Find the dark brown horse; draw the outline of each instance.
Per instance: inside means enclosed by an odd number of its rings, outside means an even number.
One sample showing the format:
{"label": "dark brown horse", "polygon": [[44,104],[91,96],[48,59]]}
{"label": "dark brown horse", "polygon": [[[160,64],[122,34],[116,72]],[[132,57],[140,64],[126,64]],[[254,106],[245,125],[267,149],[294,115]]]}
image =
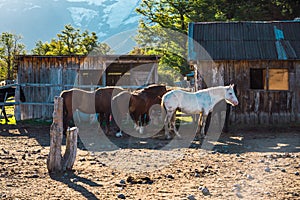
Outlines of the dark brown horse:
{"label": "dark brown horse", "polygon": [[160,105],[161,101],[161,97],[168,91],[165,85],[159,85],[155,84],[144,88],[133,91],[134,92],[125,91],[119,94],[114,97],[112,103],[116,111],[118,116],[121,117],[125,115],[123,114],[129,113],[134,121],[136,126],[138,127],[140,126],[140,134],[143,130],[141,128],[144,125],[149,122],[149,112],[150,108],[154,105]]}
{"label": "dark brown horse", "polygon": [[[17,87],[15,86],[2,86],[4,87],[0,87],[0,102],[4,102],[3,103],[8,99],[12,97],[14,98],[15,96],[15,92]],[[24,93],[21,87],[20,88],[20,100],[21,102],[25,102],[26,101]],[[4,116],[6,124],[9,121],[8,118],[6,114],[5,107],[3,104],[2,108],[2,112]]]}
{"label": "dark brown horse", "polygon": [[109,129],[109,119],[112,112],[111,109],[111,103],[112,97],[119,93],[124,91],[124,89],[117,87],[103,87],[105,88],[100,88],[94,91],[87,91],[79,89],[74,88],[69,90],[62,91],[61,95],[60,95],[63,99],[63,119],[64,133],[66,133],[70,121],[73,117],[74,112],[77,110],[87,114],[95,114],[95,113],[99,114],[99,122],[105,120],[106,124],[107,132]]}

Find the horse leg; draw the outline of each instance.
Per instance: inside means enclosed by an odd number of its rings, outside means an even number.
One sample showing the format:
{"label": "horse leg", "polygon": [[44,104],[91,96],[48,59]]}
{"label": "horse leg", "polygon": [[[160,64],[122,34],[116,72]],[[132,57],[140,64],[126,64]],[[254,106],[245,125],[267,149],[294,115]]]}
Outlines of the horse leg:
{"label": "horse leg", "polygon": [[135,124],[134,122],[134,129],[141,134],[143,134],[144,129],[142,128],[145,128],[141,125],[143,125],[142,118],[143,114],[134,114],[133,116]]}
{"label": "horse leg", "polygon": [[231,106],[227,104],[226,107],[226,114],[224,126],[222,132],[227,133],[229,130],[229,126],[230,112],[230,108]]}
{"label": "horse leg", "polygon": [[205,130],[207,117],[208,115],[203,113],[202,120],[202,124],[201,135],[200,133],[201,138],[204,138],[205,136]]}
{"label": "horse leg", "polygon": [[[113,130],[116,131],[115,134],[116,137],[121,137],[123,136],[121,128],[121,120],[122,120],[120,116],[113,116],[111,113],[111,125],[109,126],[113,127]],[[117,122],[119,122],[119,126],[118,124]]]}
{"label": "horse leg", "polygon": [[200,114],[196,114],[197,125],[198,125],[196,130],[196,134],[200,134],[201,129],[202,125],[202,113],[198,113]]}
{"label": "horse leg", "polygon": [[204,129],[204,133],[206,137],[208,130],[208,128],[209,128],[212,116],[212,112],[209,112],[209,113],[206,118],[205,123],[204,127],[203,125]]}
{"label": "horse leg", "polygon": [[[203,115],[201,112],[200,114],[196,114],[198,115],[197,119],[198,119],[197,123],[196,136],[200,138],[201,140],[202,136],[201,138],[202,123],[203,119]],[[201,136],[198,136],[199,135]]]}
{"label": "horse leg", "polygon": [[63,134],[66,135],[70,120],[72,119],[72,115],[71,118],[68,114],[64,116],[63,117]]}
{"label": "horse leg", "polygon": [[5,123],[8,124],[9,120],[6,113],[5,108],[5,106],[2,107],[2,112],[5,119]]}
{"label": "horse leg", "polygon": [[98,121],[100,125],[101,128],[106,135],[108,132],[108,128],[107,128],[109,123],[109,119],[106,115],[105,113],[101,112],[99,113],[98,114]]}
{"label": "horse leg", "polygon": [[[67,130],[68,126],[68,115],[65,110],[63,110],[63,135],[66,135]],[[66,108],[62,108],[64,109]]]}
{"label": "horse leg", "polygon": [[166,139],[170,139],[171,137],[169,131],[169,126],[171,122],[173,114],[173,111],[167,111],[164,122],[165,131],[165,135]]}
{"label": "horse leg", "polygon": [[144,134],[144,125],[143,118],[142,118],[139,125],[138,130],[140,134]]}
{"label": "horse leg", "polygon": [[181,138],[181,136],[176,128],[176,111],[175,111],[172,116],[172,120],[171,118],[172,124],[171,122],[174,132],[178,138]]}
{"label": "horse leg", "polygon": [[111,114],[107,113],[102,114],[104,115],[105,121],[105,133],[108,134],[109,134],[110,130],[110,115]]}
{"label": "horse leg", "polygon": [[141,119],[141,123],[139,128],[139,132],[140,134],[144,134],[144,127],[147,123],[147,113],[143,113],[145,114],[142,114]]}

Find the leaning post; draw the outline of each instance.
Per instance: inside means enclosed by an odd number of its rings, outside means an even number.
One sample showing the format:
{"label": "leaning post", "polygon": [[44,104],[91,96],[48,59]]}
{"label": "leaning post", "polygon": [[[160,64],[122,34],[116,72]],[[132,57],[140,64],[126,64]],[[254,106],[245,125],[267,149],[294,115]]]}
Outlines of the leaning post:
{"label": "leaning post", "polygon": [[53,122],[50,128],[50,150],[47,161],[47,167],[49,172],[58,172],[62,171],[62,162],[61,149],[63,133],[63,98],[61,97],[57,97],[57,95],[54,99],[54,100]]}
{"label": "leaning post", "polygon": [[77,146],[78,128],[76,127],[72,127],[68,132],[67,130],[66,143],[66,148],[65,153],[63,157],[62,165],[63,171],[68,170],[72,170],[72,168],[76,159],[77,150]]}

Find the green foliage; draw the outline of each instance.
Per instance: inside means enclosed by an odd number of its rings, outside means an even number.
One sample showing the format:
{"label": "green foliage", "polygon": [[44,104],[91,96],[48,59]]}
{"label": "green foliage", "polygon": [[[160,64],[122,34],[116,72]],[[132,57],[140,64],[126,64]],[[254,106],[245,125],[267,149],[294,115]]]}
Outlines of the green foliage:
{"label": "green foliage", "polygon": [[87,30],[81,33],[79,29],[74,28],[71,24],[66,25],[64,30],[61,31],[61,33],[57,34],[57,39],[52,39],[50,43],[46,42],[39,41],[36,43],[36,47],[32,50],[32,53],[38,55],[86,55],[92,52],[98,54],[106,54],[112,51],[111,50],[110,47],[106,44],[98,42],[98,38],[95,32],[89,33]]}
{"label": "green foliage", "polygon": [[136,11],[144,18],[140,21],[138,33],[136,40],[139,46],[131,52],[133,53],[152,54],[157,54],[162,56],[160,64],[165,64],[179,71],[184,74],[189,68],[186,58],[187,38],[179,34],[187,35],[189,22],[218,21],[229,21],[238,20],[242,21],[259,20],[291,20],[300,16],[300,0],[214,0],[151,0],[153,1],[142,0]]}
{"label": "green foliage", "polygon": [[[7,32],[3,32],[0,37],[0,59],[2,60],[1,67],[6,69],[2,71],[1,76],[7,76],[4,78],[6,79],[11,80],[14,78],[14,74],[13,68],[16,64],[16,56],[21,54],[25,54],[25,45],[21,43],[20,42],[22,38],[22,36]],[[4,62],[5,64],[2,63]]]}
{"label": "green foliage", "polygon": [[159,82],[165,84],[172,86],[174,86],[174,82],[176,82],[181,81],[182,77],[181,73],[178,71],[177,71],[165,64],[160,64],[158,68],[158,70]]}
{"label": "green foliage", "polygon": [[183,74],[187,73],[189,68],[187,63],[186,56],[187,58],[185,47],[186,49],[187,36],[186,34],[170,29],[164,28],[159,25],[151,25],[151,26],[141,22],[139,28],[139,33],[135,39],[140,46],[136,48],[131,53],[141,54],[148,55],[161,55],[160,64],[163,65],[167,65],[171,67],[177,71]]}
{"label": "green foliage", "polygon": [[300,0],[238,0],[214,0],[214,3],[218,11],[220,18],[224,20],[231,20],[249,21],[254,20],[252,21],[259,20],[292,20],[295,18],[300,16]]}
{"label": "green foliage", "polygon": [[188,23],[194,21],[208,21],[215,20],[216,7],[211,5],[211,1],[205,0],[184,1],[180,0],[159,0],[149,1],[143,0],[140,5],[136,10],[139,14],[143,15],[144,19],[140,21],[138,32],[136,40],[144,54],[157,54],[161,56],[160,64],[169,66],[183,74],[189,73],[189,66],[187,60],[187,41]]}
{"label": "green foliage", "polygon": [[2,60],[0,60],[0,81],[5,80],[6,80],[7,76],[7,68],[5,62]]}
{"label": "green foliage", "polygon": [[[9,121],[8,124],[12,125],[16,125],[16,118],[15,120],[14,114],[15,106],[5,106],[5,110]],[[4,124],[6,123],[5,119],[2,113],[1,113],[2,115],[0,115],[0,124]]]}

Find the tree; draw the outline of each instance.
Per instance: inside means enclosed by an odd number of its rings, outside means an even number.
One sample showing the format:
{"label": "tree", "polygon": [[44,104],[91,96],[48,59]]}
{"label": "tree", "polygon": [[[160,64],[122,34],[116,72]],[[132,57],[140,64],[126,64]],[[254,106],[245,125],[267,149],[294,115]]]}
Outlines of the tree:
{"label": "tree", "polygon": [[2,60],[0,58],[0,81],[8,79],[7,78],[7,70],[6,63]]}
{"label": "tree", "polygon": [[[168,65],[183,74],[187,73],[189,71],[189,67],[187,59],[187,40],[188,26],[189,22],[198,21],[210,21],[217,20],[217,8],[213,5],[211,0],[195,0],[191,1],[187,0],[159,0],[149,1],[143,0],[136,10],[139,14],[143,15],[143,19],[140,21],[139,28],[139,32],[136,39],[141,48],[144,48],[155,41],[159,38],[160,47],[154,45],[146,50],[142,51],[146,54],[157,53],[162,56],[160,63],[162,65]],[[153,52],[155,48],[160,50]]]}
{"label": "tree", "polygon": [[[188,35],[188,23],[191,22],[216,21],[233,21],[238,20],[242,21],[253,20],[290,20],[300,16],[300,0],[215,0],[154,0],[152,1],[142,0],[139,6],[136,10],[144,18],[140,21],[139,28],[139,32],[136,38],[139,48],[136,48],[134,52],[138,52],[146,54],[157,53],[162,56],[161,64],[166,64],[184,73],[188,70],[188,64],[186,60],[187,37],[177,37],[180,33]],[[154,49],[161,49],[158,51],[154,51]],[[158,47],[154,45],[160,43]],[[138,50],[140,48],[143,50]]]}
{"label": "tree", "polygon": [[298,0],[240,0],[215,0],[215,4],[220,15],[225,20],[241,20],[246,21],[253,20],[292,20],[295,18],[300,16],[300,1]]}
{"label": "tree", "polygon": [[58,40],[62,42],[64,44],[65,50],[67,55],[73,55],[82,53],[83,50],[79,48],[82,46],[80,45],[81,39],[80,29],[75,29],[72,25],[68,24],[69,25],[66,25],[64,30],[59,34],[57,34]]}
{"label": "tree", "polygon": [[42,55],[86,55],[92,52],[96,52],[100,54],[106,54],[112,51],[107,44],[99,43],[98,38],[95,32],[89,33],[87,30],[81,33],[79,29],[74,28],[71,24],[66,25],[64,30],[61,31],[61,33],[57,34],[58,39],[52,39],[50,43],[46,42],[38,41],[35,48],[32,51],[33,54]]}
{"label": "tree", "polygon": [[25,45],[21,43],[20,42],[23,36],[14,34],[7,32],[5,32],[1,34],[0,41],[0,58],[5,62],[6,70],[6,79],[11,80],[14,78],[13,73],[13,67],[16,63],[16,56],[21,54],[25,54]]}
{"label": "tree", "polygon": [[139,32],[138,37],[137,35],[136,40],[140,47],[136,47],[131,53],[150,55],[161,55],[160,64],[163,65],[167,65],[180,72],[184,74],[188,71],[188,64],[186,60],[186,49],[185,51],[187,37],[186,34],[170,29],[162,28],[161,26],[157,25],[148,26],[144,23],[140,23]]}

